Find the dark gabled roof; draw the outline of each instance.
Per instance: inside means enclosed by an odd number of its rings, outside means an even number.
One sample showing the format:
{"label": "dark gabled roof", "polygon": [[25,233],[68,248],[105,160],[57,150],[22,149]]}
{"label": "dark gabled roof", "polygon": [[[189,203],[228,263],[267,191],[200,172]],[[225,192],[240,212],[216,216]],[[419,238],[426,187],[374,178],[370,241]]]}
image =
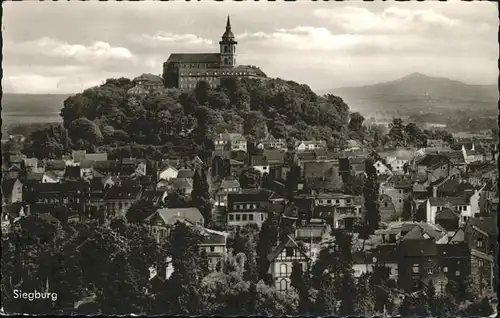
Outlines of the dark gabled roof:
{"label": "dark gabled roof", "polygon": [[417,240],[410,240],[405,241],[405,240],[401,241],[397,248],[398,254],[406,257],[411,256],[415,257],[420,256],[432,256],[437,255],[437,250],[436,243],[431,239],[421,239]]}
{"label": "dark gabled roof", "polygon": [[433,206],[444,206],[449,203],[454,206],[459,205],[469,205],[469,203],[467,199],[463,197],[435,197],[437,198],[431,197],[433,198],[429,198],[430,204]]}
{"label": "dark gabled roof", "polygon": [[76,166],[68,166],[65,170],[65,172],[64,177],[71,178],[80,178],[80,167]]}
{"label": "dark gabled roof", "polygon": [[26,180],[41,181],[42,181],[44,174],[45,173],[40,173],[28,171],[27,173]]}
{"label": "dark gabled roof", "polygon": [[153,190],[147,190],[146,192],[145,190],[141,196],[141,198],[142,200],[150,202],[154,201],[159,200],[165,195],[165,191]]}
{"label": "dark gabled roof", "polygon": [[45,162],[45,170],[65,170],[66,166],[65,162],[62,160],[49,160]]}
{"label": "dark gabled roof", "polygon": [[149,222],[153,219],[156,214],[161,218],[162,218],[166,225],[174,225],[178,220],[182,220],[186,219],[191,222],[196,223],[203,223],[204,219],[200,211],[197,208],[191,207],[189,208],[183,208],[173,209],[165,208],[159,209],[145,219],[145,221]]}
{"label": "dark gabled roof", "polygon": [[23,207],[23,204],[19,202],[16,203],[4,205],[2,207],[2,214],[6,214],[10,216],[11,218],[15,218],[20,216],[20,212]]}
{"label": "dark gabled roof", "polygon": [[159,76],[148,73],[145,73],[133,79],[133,82],[140,81],[146,81],[155,82],[159,84],[163,84],[163,79]]}
{"label": "dark gabled roof", "polygon": [[438,253],[441,257],[450,258],[464,257],[468,257],[470,254],[469,246],[464,242],[460,243],[437,244],[436,246]]}
{"label": "dark gabled roof", "polygon": [[232,180],[234,179],[228,180],[229,179],[226,179],[222,180],[220,185],[220,189],[236,188],[240,188],[240,184],[238,180]]}
{"label": "dark gabled roof", "polygon": [[492,236],[497,236],[498,234],[498,230],[496,217],[479,217],[477,218],[471,218],[467,224],[467,227],[471,227],[474,226]]}
{"label": "dark gabled roof", "polygon": [[250,158],[250,165],[253,166],[265,166],[268,164],[266,158],[264,157],[265,156],[260,154],[258,155],[252,155]]}
{"label": "dark gabled roof", "polygon": [[226,245],[227,241],[227,237],[229,233],[217,231],[205,228],[200,226],[196,226],[196,228],[200,233],[203,237],[203,242],[199,245]]}
{"label": "dark gabled roof", "polygon": [[85,191],[89,186],[89,184],[85,182],[75,181],[75,182],[53,183],[38,183],[34,185],[34,188],[36,192],[62,192],[81,191]]}
{"label": "dark gabled roof", "polygon": [[4,179],[2,183],[2,192],[4,196],[12,193],[14,185],[18,179],[16,178],[14,179]]}
{"label": "dark gabled roof", "polygon": [[121,164],[119,161],[111,160],[107,160],[105,161],[97,161],[93,163],[93,168],[96,170],[104,170],[119,169],[121,168]]}
{"label": "dark gabled roof", "polygon": [[282,252],[284,248],[288,247],[292,247],[298,249],[307,259],[311,259],[310,258],[300,247],[294,239],[290,236],[288,236],[288,240],[278,245],[268,256],[268,261],[272,262],[276,257],[278,255]]}
{"label": "dark gabled roof", "polygon": [[220,53],[173,53],[168,58],[167,62],[173,62],[196,63],[216,63],[220,64],[221,60],[221,56]]}
{"label": "dark gabled roof", "polygon": [[437,154],[428,154],[419,160],[418,161],[418,165],[431,166],[435,165],[440,162],[448,162],[449,160],[446,156]]}
{"label": "dark gabled roof", "polygon": [[247,203],[254,202],[264,202],[269,200],[276,195],[273,191],[266,189],[242,189],[241,192],[242,193],[228,194],[228,202],[232,203],[237,202],[243,202]]}
{"label": "dark gabled roof", "polygon": [[177,178],[193,178],[195,173],[195,171],[193,170],[183,169],[179,169],[181,170],[178,170]]}
{"label": "dark gabled roof", "polygon": [[437,212],[436,216],[436,220],[456,220],[460,219],[460,213],[452,210],[448,208],[445,208]]}
{"label": "dark gabled roof", "polygon": [[130,187],[118,186],[114,186],[110,188],[109,188],[106,193],[104,199],[105,200],[128,200],[135,199],[139,196],[141,192],[141,188],[139,187]]}

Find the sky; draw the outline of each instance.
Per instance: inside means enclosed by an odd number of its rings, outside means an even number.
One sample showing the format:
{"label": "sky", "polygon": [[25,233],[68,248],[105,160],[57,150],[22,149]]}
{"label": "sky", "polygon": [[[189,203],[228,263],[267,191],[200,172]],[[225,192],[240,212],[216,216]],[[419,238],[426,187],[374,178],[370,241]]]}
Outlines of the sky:
{"label": "sky", "polygon": [[98,85],[108,78],[122,77],[133,78],[143,73],[161,74],[163,63],[171,53],[193,52],[219,52],[218,42],[225,29],[226,17],[230,14],[232,27],[237,41],[237,64],[258,65],[267,75],[306,84],[318,92],[345,86],[358,86],[393,80],[417,72],[431,76],[444,77],[472,84],[496,84],[498,80],[498,7],[496,3],[483,1],[461,2],[457,0],[444,2],[322,2],[302,1],[294,3],[253,1],[233,2],[215,2],[202,0],[198,2],[171,1],[167,2],[148,1],[140,2],[40,2],[30,1],[2,3],[3,69],[2,88],[6,93],[77,93],[88,87]]}

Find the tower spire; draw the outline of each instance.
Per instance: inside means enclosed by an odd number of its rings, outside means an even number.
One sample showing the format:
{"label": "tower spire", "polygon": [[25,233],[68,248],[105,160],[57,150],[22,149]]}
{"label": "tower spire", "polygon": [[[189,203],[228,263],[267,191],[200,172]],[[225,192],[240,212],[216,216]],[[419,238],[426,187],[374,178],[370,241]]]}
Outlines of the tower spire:
{"label": "tower spire", "polygon": [[230,18],[229,14],[227,17],[226,30],[231,30]]}

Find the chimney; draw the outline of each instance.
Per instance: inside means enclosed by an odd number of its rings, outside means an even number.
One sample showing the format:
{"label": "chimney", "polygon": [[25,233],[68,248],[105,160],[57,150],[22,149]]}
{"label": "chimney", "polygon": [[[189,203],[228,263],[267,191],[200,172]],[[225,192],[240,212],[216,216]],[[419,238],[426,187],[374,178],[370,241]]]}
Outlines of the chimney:
{"label": "chimney", "polygon": [[436,198],[437,196],[437,186],[433,186],[433,198]]}

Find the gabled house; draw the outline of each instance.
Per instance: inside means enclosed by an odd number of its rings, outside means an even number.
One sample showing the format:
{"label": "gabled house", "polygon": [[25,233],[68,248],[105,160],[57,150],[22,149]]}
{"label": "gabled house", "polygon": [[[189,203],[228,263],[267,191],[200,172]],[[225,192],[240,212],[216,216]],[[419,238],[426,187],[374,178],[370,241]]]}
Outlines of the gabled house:
{"label": "gabled house", "polygon": [[301,264],[303,273],[309,270],[311,259],[309,255],[303,250],[291,236],[288,236],[286,241],[280,243],[267,257],[270,263],[268,272],[271,276],[276,289],[281,292],[285,292],[291,288],[291,274],[294,261]]}
{"label": "gabled house", "polygon": [[494,265],[498,255],[498,238],[497,217],[472,218],[464,228],[464,241],[470,249],[471,253],[471,282],[481,293],[489,293],[494,292],[498,282],[498,267]]}
{"label": "gabled house", "polygon": [[391,169],[387,166],[380,160],[378,160],[373,164],[377,172],[377,175],[393,175],[393,173]]}
{"label": "gabled house", "polygon": [[463,144],[461,149],[464,159],[464,161],[468,164],[473,162],[484,161],[484,156],[481,152],[477,151],[476,151],[474,143],[472,143],[471,149],[467,149]]}
{"label": "gabled house", "polygon": [[287,151],[287,145],[286,140],[282,139],[277,139],[272,136],[267,137],[269,138],[263,139],[262,139],[257,143],[256,147],[263,150],[268,149],[275,149]]}
{"label": "gabled house", "polygon": [[372,273],[377,266],[383,266],[390,269],[389,278],[392,279],[397,280],[398,274],[398,259],[395,248],[390,247],[390,248],[378,247],[371,250],[357,251],[352,254],[353,262],[354,277],[359,278],[362,274],[367,273]]}
{"label": "gabled house", "polygon": [[203,226],[204,222],[204,219],[201,213],[197,208],[192,207],[190,208],[180,208],[176,209],[162,208],[157,210],[145,219],[145,223],[149,225],[152,234],[158,243],[162,243],[168,238],[170,231],[177,222],[186,222],[195,225]]}
{"label": "gabled house", "polygon": [[12,204],[2,205],[1,224],[2,234],[7,234],[11,229],[13,224],[22,217],[26,215],[25,213],[23,203],[17,202]]}
{"label": "gabled house", "polygon": [[33,199],[33,203],[44,204],[48,204],[66,207],[76,213],[80,214],[85,211],[90,199],[90,184],[83,181],[64,181],[66,182],[54,183],[41,183],[30,185],[27,191]]}
{"label": "gabled house", "polygon": [[164,180],[169,181],[170,179],[177,178],[178,173],[178,169],[168,164],[163,164],[158,171],[158,180]]}
{"label": "gabled house", "polygon": [[59,183],[61,180],[65,172],[62,172],[53,170],[49,170],[44,173],[42,179],[42,183]]}
{"label": "gabled house", "polygon": [[238,151],[242,151],[247,152],[247,141],[243,135],[236,133],[222,133],[217,136],[214,141],[215,150],[223,150]]}
{"label": "gabled house", "polygon": [[214,198],[215,202],[215,206],[217,206],[226,207],[228,202],[228,195],[231,194],[236,194],[240,192],[241,188],[240,184],[238,180],[230,179],[226,179],[222,180],[218,190],[216,192]]}
{"label": "gabled house", "polygon": [[135,187],[129,186],[112,186],[105,192],[104,199],[106,211],[106,216],[112,218],[118,216],[125,216],[129,208],[136,202],[140,200],[142,192],[141,188],[136,186]]}
{"label": "gabled house", "polygon": [[380,186],[379,191],[381,195],[383,194],[388,195],[391,199],[395,209],[397,215],[401,215],[403,213],[405,200],[408,200],[412,191],[413,187],[413,182],[411,176],[407,175],[394,175],[390,177],[385,181],[381,183]]}
{"label": "gabled house", "polygon": [[61,173],[64,174],[66,166],[66,164],[64,160],[46,160],[44,163],[46,173],[48,171],[53,171],[57,173]]}
{"label": "gabled house", "polygon": [[223,262],[227,255],[227,238],[229,235],[229,233],[217,231],[209,229],[199,226],[196,227],[203,236],[203,241],[199,245],[200,249],[204,250],[207,256],[208,262],[208,267],[210,271],[216,271],[218,267],[222,268]]}
{"label": "gabled house", "polygon": [[383,222],[392,221],[397,216],[395,207],[392,201],[391,197],[385,194],[381,194],[383,195],[379,195],[378,200],[379,206],[378,204],[380,215],[380,220]]}
{"label": "gabled house", "polygon": [[242,189],[238,194],[228,194],[227,221],[228,226],[243,226],[247,224],[255,224],[260,228],[267,218],[273,204],[277,202],[284,204],[284,199],[280,197],[272,191],[265,189]]}
{"label": "gabled house", "polygon": [[308,151],[320,149],[326,149],[327,146],[326,141],[322,140],[309,140],[305,141],[296,141],[294,147],[296,151]]}
{"label": "gabled house", "polygon": [[303,220],[301,225],[296,228],[295,233],[295,237],[294,235],[296,241],[301,241],[311,243],[318,243],[322,241],[325,236],[328,232],[329,228],[325,221],[321,219],[310,219],[309,221]]}
{"label": "gabled house", "polygon": [[409,293],[419,290],[423,288],[424,281],[440,271],[440,266],[438,254],[437,245],[447,243],[448,238],[445,230],[435,226],[422,222],[415,225],[408,233],[403,236],[397,248],[397,252],[399,256],[398,269],[398,285],[404,290]]}
{"label": "gabled house", "polygon": [[427,200],[426,207],[426,219],[428,223],[435,224],[436,222],[436,216],[438,212],[446,208],[449,208],[456,211],[460,213],[460,225],[467,222],[472,216],[470,201],[463,197],[432,197]]}
{"label": "gabled house", "polygon": [[18,179],[14,179],[4,179],[2,182],[2,205],[7,204],[12,204],[18,202],[22,202],[23,200],[23,186],[22,182]]}

